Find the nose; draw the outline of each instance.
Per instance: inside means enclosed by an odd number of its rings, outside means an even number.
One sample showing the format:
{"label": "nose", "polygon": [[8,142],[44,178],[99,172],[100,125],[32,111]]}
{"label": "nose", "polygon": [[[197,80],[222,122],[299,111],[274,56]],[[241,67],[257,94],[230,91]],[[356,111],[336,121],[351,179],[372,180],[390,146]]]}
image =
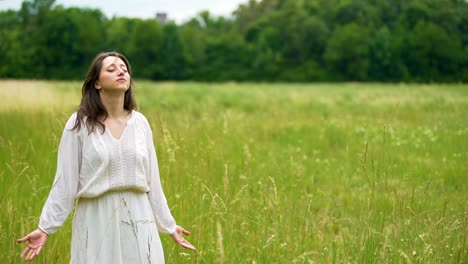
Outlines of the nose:
{"label": "nose", "polygon": [[123,69],[119,68],[118,69],[117,73],[120,77],[120,75],[124,75],[124,73],[125,73]]}

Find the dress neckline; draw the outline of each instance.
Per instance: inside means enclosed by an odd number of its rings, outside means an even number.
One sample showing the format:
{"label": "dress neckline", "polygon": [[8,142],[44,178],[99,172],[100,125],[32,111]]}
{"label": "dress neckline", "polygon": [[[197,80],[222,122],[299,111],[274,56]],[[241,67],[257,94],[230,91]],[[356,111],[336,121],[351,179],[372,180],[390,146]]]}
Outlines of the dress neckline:
{"label": "dress neckline", "polygon": [[125,136],[126,132],[127,129],[132,120],[133,120],[134,116],[134,110],[132,110],[129,118],[126,122],[126,124],[124,128],[122,133],[118,139],[112,135],[111,131],[105,125],[105,132],[115,141],[120,143],[124,136]]}

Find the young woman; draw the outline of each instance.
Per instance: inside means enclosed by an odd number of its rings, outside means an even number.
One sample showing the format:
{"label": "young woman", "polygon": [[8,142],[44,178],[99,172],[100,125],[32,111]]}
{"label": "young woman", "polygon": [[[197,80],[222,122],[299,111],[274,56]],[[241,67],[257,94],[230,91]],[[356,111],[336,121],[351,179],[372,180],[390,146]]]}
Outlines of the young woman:
{"label": "young woman", "polygon": [[177,244],[191,250],[196,250],[182,235],[190,235],[188,231],[177,225],[169,209],[161,186],[157,158],[153,142],[152,131],[146,118],[140,113],[135,111],[136,105],[132,91],[131,69],[128,60],[121,54],[114,52],[99,53],[90,66],[82,88],[82,98],[78,111],[69,118],[62,135],[58,153],[57,170],[51,191],[42,211],[37,230],[18,240],[19,243],[29,242],[20,256],[32,261],[39,254],[46,242],[49,235],[54,233],[65,221],[76,204],[73,222],[70,263],[113,263],[164,263],[164,256],[158,232],[169,233]]}

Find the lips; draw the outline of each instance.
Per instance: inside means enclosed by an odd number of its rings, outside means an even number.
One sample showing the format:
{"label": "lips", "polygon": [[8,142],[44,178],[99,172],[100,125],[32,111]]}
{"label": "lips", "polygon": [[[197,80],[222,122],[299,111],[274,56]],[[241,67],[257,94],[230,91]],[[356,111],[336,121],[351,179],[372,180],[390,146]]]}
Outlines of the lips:
{"label": "lips", "polygon": [[117,80],[118,82],[122,81],[126,81],[126,79],[124,78],[118,78]]}

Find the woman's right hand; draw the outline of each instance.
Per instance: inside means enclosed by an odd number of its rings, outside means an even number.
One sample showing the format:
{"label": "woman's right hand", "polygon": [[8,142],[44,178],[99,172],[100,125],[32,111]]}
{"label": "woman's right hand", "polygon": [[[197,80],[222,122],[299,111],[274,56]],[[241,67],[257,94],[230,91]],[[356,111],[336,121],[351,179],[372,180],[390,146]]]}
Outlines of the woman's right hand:
{"label": "woman's right hand", "polygon": [[36,256],[38,256],[41,250],[45,244],[47,240],[48,236],[48,234],[39,229],[37,229],[26,236],[22,238],[17,240],[18,243],[23,243],[27,241],[28,241],[28,244],[21,254],[21,258],[23,258],[28,261],[32,261]]}

